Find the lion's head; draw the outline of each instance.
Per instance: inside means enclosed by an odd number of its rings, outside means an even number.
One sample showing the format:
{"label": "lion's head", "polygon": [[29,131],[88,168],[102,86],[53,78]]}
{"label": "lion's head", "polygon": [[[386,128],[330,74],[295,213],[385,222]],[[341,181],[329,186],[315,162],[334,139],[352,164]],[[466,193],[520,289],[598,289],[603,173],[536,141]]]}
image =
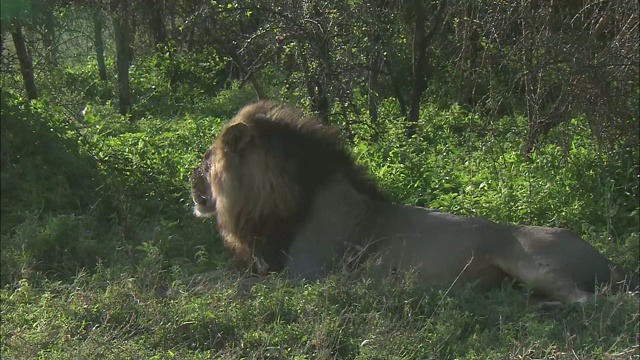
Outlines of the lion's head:
{"label": "lion's head", "polygon": [[194,202],[194,214],[199,217],[209,217],[215,215],[215,198],[213,197],[210,179],[212,167],[214,163],[214,151],[211,147],[204,155],[200,166],[193,171],[190,177],[191,189],[191,195]]}
{"label": "lion's head", "polygon": [[379,200],[383,198],[375,184],[361,167],[357,166],[343,145],[337,128],[324,124],[317,118],[304,116],[301,112],[285,105],[266,101],[261,101],[245,107],[222,129],[212,147],[206,152],[201,165],[191,176],[192,195],[195,204],[194,211],[197,216],[209,216],[215,213],[220,231],[226,244],[234,253],[237,259],[249,267],[258,259],[267,266],[253,267],[257,272],[278,271],[284,267],[286,260],[285,255],[297,227],[304,222],[316,190],[334,176],[341,174],[351,181],[356,189]]}

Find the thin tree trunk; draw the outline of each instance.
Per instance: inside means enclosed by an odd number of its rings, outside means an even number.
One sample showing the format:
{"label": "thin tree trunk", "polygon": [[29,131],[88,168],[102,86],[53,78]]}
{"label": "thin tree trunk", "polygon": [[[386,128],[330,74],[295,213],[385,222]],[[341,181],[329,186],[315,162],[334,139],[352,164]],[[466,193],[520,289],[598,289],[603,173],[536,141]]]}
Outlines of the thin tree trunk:
{"label": "thin tree trunk", "polygon": [[5,36],[5,32],[1,30],[2,29],[4,25],[1,24],[2,22],[0,19],[0,60],[1,60],[4,54],[4,46]]}
{"label": "thin tree trunk", "polygon": [[399,106],[401,115],[406,117],[407,113],[407,108],[405,100],[400,87],[397,73],[394,68],[389,58],[385,58],[384,61],[384,65],[389,75],[391,82],[393,91]]}
{"label": "thin tree trunk", "polygon": [[233,49],[223,44],[220,44],[232,60],[238,67],[240,71],[245,77],[252,85],[256,94],[257,98],[260,100],[267,99],[266,93],[261,83],[255,75],[253,71],[247,68],[239,54]]}
{"label": "thin tree trunk", "polygon": [[129,22],[128,33],[128,39],[129,49],[128,53],[129,57],[129,67],[133,64],[135,54],[134,49],[133,42],[136,37],[138,23],[137,25],[137,18],[135,13],[136,9],[134,7],[136,3],[131,0],[120,0],[127,2],[127,6],[128,12],[125,16]]}
{"label": "thin tree trunk", "polygon": [[130,7],[129,0],[112,0],[111,5],[111,10],[113,17],[113,23],[117,55],[116,59],[119,105],[119,113],[124,116],[129,113],[131,106],[131,100],[129,74],[129,69],[131,57],[130,51],[129,26]]}
{"label": "thin tree trunk", "polygon": [[314,78],[310,84],[310,86],[314,89],[313,94],[311,107],[313,112],[321,119],[326,123],[329,123],[329,103],[324,84],[321,80],[314,76]]}
{"label": "thin tree trunk", "polygon": [[330,106],[330,102],[328,98],[328,84],[334,79],[331,68],[331,40],[334,36],[330,33],[331,21],[328,15],[323,8],[318,2],[313,1],[304,6],[302,3],[294,2],[299,5],[298,11],[303,19],[307,20],[310,26],[298,40],[298,44],[301,50],[300,58],[303,66],[304,80],[305,85],[308,95],[312,112],[324,122],[329,123]]}
{"label": "thin tree trunk", "polygon": [[22,31],[22,27],[18,20],[13,21],[11,32],[16,52],[18,58],[28,100],[34,100],[38,98],[37,88],[35,82],[32,60],[28,53]]}
{"label": "thin tree trunk", "polygon": [[45,1],[44,16],[44,26],[43,43],[45,47],[46,51],[47,57],[49,64],[54,65],[57,63],[57,48],[55,45],[55,32],[54,9],[54,5],[52,1]]}
{"label": "thin tree trunk", "polygon": [[[533,14],[528,14],[521,19],[522,37],[523,51],[524,75],[525,95],[527,112],[528,126],[528,133],[525,152],[528,154],[533,151],[533,148],[538,136],[539,131],[538,116],[538,108],[537,100],[535,95],[534,86],[533,61],[532,50],[533,45],[529,28],[527,22],[527,17]],[[523,9],[530,9],[525,5],[523,5]]]}
{"label": "thin tree trunk", "polygon": [[347,102],[345,98],[344,100],[344,96],[341,96],[341,98],[340,103],[342,112],[342,116],[344,120],[344,129],[346,136],[349,141],[352,145],[355,138],[354,134],[352,131],[351,126],[351,122],[349,118],[348,111]]}
{"label": "thin tree trunk", "polygon": [[43,20],[42,27],[42,42],[44,45],[47,62],[52,65],[56,64],[58,57],[58,50],[55,44],[55,20],[53,16],[54,2],[50,0],[45,0],[39,5],[42,6],[40,15],[39,17]]}
{"label": "thin tree trunk", "polygon": [[[368,88],[368,109],[370,121],[374,130],[373,140],[377,141],[379,137],[378,128],[379,116],[378,112],[380,84],[380,75],[385,57],[383,46],[383,29],[374,24],[369,31],[369,35],[371,46],[371,52],[369,55]],[[379,0],[375,5],[375,11],[371,14],[372,18],[376,22],[387,14],[387,1],[383,0]],[[392,73],[388,74],[392,77]]]}
{"label": "thin tree trunk", "polygon": [[312,100],[313,111],[317,113],[320,118],[326,123],[329,123],[329,119],[330,109],[326,86],[326,82],[332,74],[330,74],[330,62],[331,62],[329,46],[329,39],[321,33],[317,41],[318,63],[313,79],[315,91],[315,96]]}
{"label": "thin tree trunk", "polygon": [[154,41],[154,45],[157,47],[165,44],[167,36],[166,32],[166,28],[164,22],[164,2],[155,0],[145,0],[145,5],[149,12],[149,23]]}
{"label": "thin tree trunk", "polygon": [[41,36],[41,38],[44,50],[44,58],[47,65],[54,65],[56,57],[54,43],[54,32],[55,34],[53,13],[54,3],[50,0],[30,0],[32,26],[33,34],[37,34]]}
{"label": "thin tree trunk", "polygon": [[428,33],[425,33],[426,27],[426,9],[418,9],[415,14],[415,21],[413,47],[412,49],[413,53],[413,67],[412,92],[410,100],[410,104],[409,113],[407,117],[408,125],[408,136],[413,136],[416,132],[420,109],[420,101],[423,93],[427,88],[428,81],[430,77],[428,49],[431,44],[434,37],[439,32],[444,19],[444,11],[446,7],[446,0],[441,0],[438,5],[438,8],[432,20],[432,26]]}
{"label": "thin tree trunk", "polygon": [[378,99],[379,81],[379,77],[381,61],[381,53],[377,47],[370,56],[369,67],[370,67],[368,77],[368,103],[369,117],[372,124],[375,128],[378,121]]}
{"label": "thin tree trunk", "polygon": [[96,54],[99,76],[102,81],[106,81],[107,79],[106,68],[104,56],[104,44],[102,34],[104,23],[103,16],[102,12],[100,8],[94,8],[92,16],[93,16],[94,34],[94,47]]}
{"label": "thin tree trunk", "polygon": [[415,22],[413,35],[412,54],[412,81],[409,114],[408,112],[407,120],[409,124],[409,136],[415,134],[419,117],[420,105],[420,100],[423,92],[426,88],[426,81],[425,74],[427,55],[426,53],[425,30],[426,15],[424,11],[417,11],[415,15]]}
{"label": "thin tree trunk", "polygon": [[470,3],[465,6],[464,13],[464,27],[462,28],[463,36],[462,63],[461,70],[462,72],[461,81],[459,85],[458,100],[460,103],[472,106],[475,106],[476,101],[475,96],[475,85],[477,74],[477,59],[479,51],[479,34],[475,24],[476,10],[473,3]]}

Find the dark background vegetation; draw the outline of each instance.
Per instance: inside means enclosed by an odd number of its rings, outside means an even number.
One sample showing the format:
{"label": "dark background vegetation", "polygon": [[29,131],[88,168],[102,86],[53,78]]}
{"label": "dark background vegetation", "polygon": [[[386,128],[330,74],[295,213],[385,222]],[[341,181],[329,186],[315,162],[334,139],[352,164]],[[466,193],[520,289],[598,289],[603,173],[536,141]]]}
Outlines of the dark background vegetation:
{"label": "dark background vegetation", "polygon": [[567,227],[579,233],[610,258],[637,272],[640,216],[639,165],[639,4],[634,1],[607,0],[511,1],[291,1],[113,0],[107,1],[3,0],[1,12],[1,224],[2,352],[9,357],[101,357],[164,358],[254,357],[261,358],[409,358],[586,356],[624,358],[638,355],[638,302],[624,295],[580,309],[570,307],[541,317],[529,311],[525,300],[506,290],[479,299],[471,292],[452,297],[407,286],[392,289],[337,276],[324,283],[290,286],[277,280],[257,287],[252,299],[235,299],[234,274],[222,274],[202,289],[190,285],[191,274],[223,268],[228,261],[213,224],[192,217],[187,176],[224,122],[242,106],[259,98],[283,100],[340,127],[359,162],[366,164],[394,201],[442,209],[463,215],[481,215],[498,222]]}

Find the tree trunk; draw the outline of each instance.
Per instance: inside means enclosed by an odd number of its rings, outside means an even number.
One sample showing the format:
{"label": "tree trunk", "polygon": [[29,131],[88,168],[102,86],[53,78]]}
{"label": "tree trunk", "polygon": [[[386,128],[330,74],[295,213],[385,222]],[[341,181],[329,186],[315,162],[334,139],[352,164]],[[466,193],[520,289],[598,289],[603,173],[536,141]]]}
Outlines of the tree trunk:
{"label": "tree trunk", "polygon": [[305,50],[301,57],[303,64],[305,79],[305,85],[310,100],[311,110],[325,123],[329,123],[330,106],[330,102],[328,98],[328,85],[333,78],[331,71],[331,39],[334,37],[329,33],[330,23],[330,19],[318,2],[311,2],[307,5],[300,8],[302,15],[312,26],[306,29],[303,38],[298,39],[299,43]]}
{"label": "tree trunk", "polygon": [[319,60],[314,80],[315,84],[315,97],[313,100],[312,98],[314,110],[318,115],[322,119],[327,123],[329,123],[329,115],[330,113],[328,96],[326,86],[327,81],[332,75],[330,72],[330,64],[331,62],[328,37],[321,34],[317,42],[318,60]]}
{"label": "tree trunk", "polygon": [[[379,128],[378,130],[379,115],[378,111],[380,90],[380,74],[382,71],[386,57],[383,42],[385,27],[376,25],[383,22],[383,19],[389,15],[388,7],[390,4],[385,0],[380,0],[373,4],[374,6],[370,15],[375,24],[370,29],[368,35],[368,41],[371,47],[371,52],[369,53],[368,66],[368,94],[367,94],[369,118],[374,132],[372,140],[377,141],[379,137]],[[394,87],[395,87],[394,73],[388,72]],[[403,111],[402,116],[407,116]]]}
{"label": "tree trunk", "polygon": [[129,0],[112,0],[111,5],[111,10],[113,18],[113,24],[116,46],[117,55],[116,59],[119,107],[119,113],[124,116],[129,113],[131,106],[131,100],[129,74],[129,69],[131,57],[130,50],[129,25],[130,7]]}
{"label": "tree trunk", "polygon": [[302,55],[303,70],[305,77],[305,84],[307,91],[307,93],[311,103],[311,109],[324,123],[329,123],[329,104],[326,92],[324,81],[321,80],[322,72],[317,65],[315,70],[311,70],[309,63],[309,53]]}
{"label": "tree trunk", "polygon": [[418,10],[415,15],[415,22],[413,35],[412,52],[412,81],[409,114],[408,112],[407,120],[409,124],[408,132],[410,136],[415,134],[417,129],[417,124],[419,117],[421,95],[426,88],[426,80],[425,73],[427,56],[426,52],[425,29],[426,16],[425,12]]}
{"label": "tree trunk", "polygon": [[238,52],[226,45],[220,43],[220,45],[223,49],[236,65],[240,71],[244,76],[252,85],[258,99],[261,100],[267,99],[266,93],[261,83],[255,75],[253,70],[248,69],[245,64]]}
{"label": "tree trunk", "polygon": [[370,56],[369,66],[368,83],[368,103],[369,117],[371,122],[374,127],[376,127],[378,120],[378,100],[379,80],[379,76],[381,63],[381,59],[382,55],[378,47],[376,47],[373,52]]}
{"label": "tree trunk", "polygon": [[41,36],[44,50],[44,58],[47,65],[54,65],[56,58],[56,50],[54,46],[54,36],[55,32],[54,23],[54,2],[51,0],[31,0],[29,4],[31,8],[31,15],[33,34],[37,34]]}
{"label": "tree trunk", "polygon": [[440,0],[437,10],[432,20],[432,26],[428,33],[425,33],[427,8],[423,8],[424,5],[419,6],[415,14],[414,39],[413,37],[412,56],[413,60],[412,65],[413,74],[409,113],[407,117],[408,125],[408,135],[409,137],[415,134],[417,129],[417,124],[419,117],[421,96],[426,89],[430,77],[428,49],[431,44],[434,37],[439,32],[444,19],[444,11],[446,7],[446,0]]}
{"label": "tree trunk", "polygon": [[107,79],[106,68],[104,56],[104,44],[102,34],[104,23],[102,12],[100,8],[97,7],[93,9],[92,17],[93,15],[94,35],[94,47],[96,54],[99,76],[102,81],[106,81]]}
{"label": "tree trunk", "polygon": [[477,80],[477,60],[480,49],[480,36],[475,24],[476,10],[473,3],[470,3],[465,6],[464,13],[464,25],[461,30],[463,33],[462,53],[461,80],[459,84],[458,97],[458,102],[471,106],[476,106],[475,91],[475,84]]}
{"label": "tree trunk", "polygon": [[[524,75],[525,95],[528,124],[528,134],[525,149],[526,154],[531,153],[539,134],[539,122],[538,103],[534,88],[534,71],[532,49],[534,45],[529,32],[528,17],[534,15],[530,12],[521,18],[522,39],[523,49],[523,59]],[[530,8],[523,4],[523,11]]]}
{"label": "tree trunk", "polygon": [[48,65],[55,65],[57,58],[57,49],[54,43],[55,41],[55,32],[54,9],[55,2],[51,0],[31,0],[31,3],[34,28],[41,34],[45,52],[45,60]]}
{"label": "tree trunk", "polygon": [[5,33],[2,29],[4,25],[1,24],[2,22],[0,19],[0,61],[3,57],[4,53],[4,49]]}
{"label": "tree trunk", "polygon": [[347,103],[346,99],[341,99],[340,104],[341,106],[342,116],[344,120],[344,130],[347,138],[352,145],[355,139],[355,135],[352,131],[351,126],[351,122],[349,118],[348,111]]}
{"label": "tree trunk", "polygon": [[43,42],[47,50],[48,60],[50,64],[55,65],[57,62],[57,47],[55,44],[55,32],[54,5],[52,1],[47,1],[45,10],[44,15],[44,31]]}
{"label": "tree trunk", "polygon": [[128,13],[124,15],[127,18],[129,26],[128,29],[129,49],[128,53],[129,57],[129,67],[133,64],[135,54],[134,49],[133,42],[136,37],[137,29],[137,23],[136,10],[133,6],[137,3],[132,0],[120,0],[123,1],[127,1],[127,5]]}
{"label": "tree trunk", "polygon": [[34,100],[38,98],[37,90],[35,82],[32,60],[28,53],[22,31],[22,27],[18,20],[14,20],[12,25],[11,33],[19,62],[28,100]]}
{"label": "tree trunk", "polygon": [[149,24],[152,34],[154,40],[154,44],[156,47],[164,45],[167,37],[165,24],[164,23],[164,2],[155,0],[145,0],[145,5],[149,12]]}
{"label": "tree trunk", "polygon": [[396,98],[402,116],[407,116],[407,108],[403,93],[402,92],[400,87],[397,73],[389,58],[384,58],[384,65],[389,75],[391,82],[394,95]]}
{"label": "tree trunk", "polygon": [[321,119],[326,123],[329,123],[329,103],[325,87],[324,82],[317,78],[315,75],[314,78],[310,84],[310,86],[314,89],[313,94],[311,107],[313,112]]}

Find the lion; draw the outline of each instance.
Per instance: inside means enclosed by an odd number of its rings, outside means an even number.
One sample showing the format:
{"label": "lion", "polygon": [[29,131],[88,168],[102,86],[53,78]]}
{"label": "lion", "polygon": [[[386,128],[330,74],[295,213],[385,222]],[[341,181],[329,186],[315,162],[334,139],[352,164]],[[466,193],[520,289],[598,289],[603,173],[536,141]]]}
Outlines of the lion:
{"label": "lion", "polygon": [[387,200],[367,171],[355,162],[340,138],[338,129],[286,105],[268,101],[262,101],[246,106],[226,124],[204,156],[201,165],[190,176],[195,215],[201,217],[216,216],[219,232],[238,263],[259,275],[286,270],[290,278],[310,280],[325,278],[345,258],[365,259],[374,263],[372,277],[382,277],[398,271],[413,271],[420,286],[475,283],[483,290],[499,288],[507,278],[527,286],[537,296],[559,303],[584,303],[593,297],[597,284],[605,284],[616,290],[636,288],[638,284],[573,231],[560,228],[498,224],[481,217],[463,217],[432,209],[395,204]]}

